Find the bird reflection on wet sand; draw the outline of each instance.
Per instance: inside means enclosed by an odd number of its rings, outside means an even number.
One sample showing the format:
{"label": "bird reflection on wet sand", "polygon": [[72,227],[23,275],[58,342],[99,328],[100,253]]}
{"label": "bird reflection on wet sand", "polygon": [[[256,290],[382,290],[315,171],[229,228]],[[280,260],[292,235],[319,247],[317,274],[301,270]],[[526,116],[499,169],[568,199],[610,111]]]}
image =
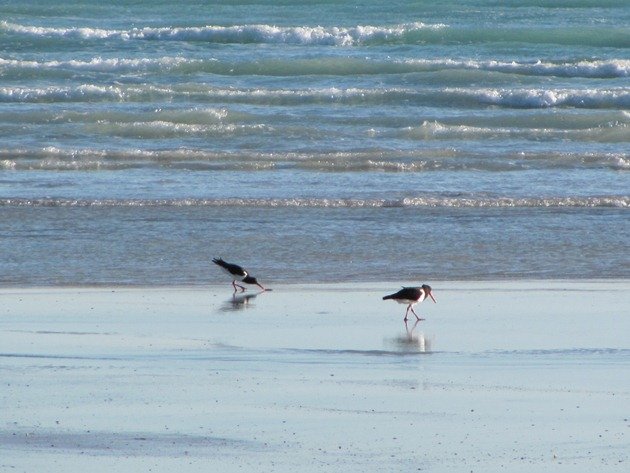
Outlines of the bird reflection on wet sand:
{"label": "bird reflection on wet sand", "polygon": [[253,307],[252,303],[254,299],[265,291],[261,291],[257,293],[247,294],[241,294],[237,295],[236,293],[229,299],[225,302],[221,308],[221,310],[225,312],[242,310],[244,309]]}
{"label": "bird reflection on wet sand", "polygon": [[432,339],[426,336],[422,331],[415,333],[415,330],[420,321],[417,321],[410,327],[407,321],[404,322],[405,328],[405,333],[393,338],[391,341],[392,345],[399,351],[406,352],[430,353],[432,348]]}

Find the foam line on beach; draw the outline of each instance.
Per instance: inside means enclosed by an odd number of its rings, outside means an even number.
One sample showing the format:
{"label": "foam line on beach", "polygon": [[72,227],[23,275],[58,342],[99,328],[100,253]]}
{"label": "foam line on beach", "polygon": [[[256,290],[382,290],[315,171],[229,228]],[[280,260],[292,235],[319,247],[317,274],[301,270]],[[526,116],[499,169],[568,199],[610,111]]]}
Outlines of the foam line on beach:
{"label": "foam line on beach", "polygon": [[291,208],[296,207],[311,208],[476,208],[630,208],[630,196],[601,196],[599,197],[549,197],[545,198],[529,197],[516,198],[510,197],[485,198],[443,197],[423,197],[392,199],[287,198],[242,199],[238,198],[214,199],[70,199],[39,198],[35,199],[17,198],[0,198],[0,207],[173,207],[244,207],[267,208]]}

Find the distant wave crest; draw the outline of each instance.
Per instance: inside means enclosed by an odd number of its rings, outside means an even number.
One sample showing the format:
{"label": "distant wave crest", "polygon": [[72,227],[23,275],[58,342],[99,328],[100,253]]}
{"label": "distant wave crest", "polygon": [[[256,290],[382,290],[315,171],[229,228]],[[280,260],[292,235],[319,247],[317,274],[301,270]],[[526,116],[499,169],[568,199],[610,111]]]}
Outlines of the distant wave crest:
{"label": "distant wave crest", "polygon": [[213,58],[207,59],[166,56],[157,58],[108,58],[98,57],[82,60],[50,60],[46,61],[22,60],[0,57],[0,67],[5,71],[38,71],[42,72],[55,70],[123,73],[127,72],[170,71],[193,74],[199,72],[206,72],[229,75],[308,75],[398,74],[419,72],[454,71],[480,71],[490,73],[495,72],[518,75],[597,78],[613,78],[630,76],[630,60],[624,59],[596,60],[582,60],[571,62],[528,62],[487,60],[419,59],[396,59],[386,60],[370,58],[330,57],[320,58],[293,58],[285,60],[261,60],[253,62],[222,61]]}
{"label": "distant wave crest", "polygon": [[196,100],[202,103],[217,101],[232,103],[283,104],[335,103],[354,104],[387,103],[391,104],[408,103],[429,106],[444,106],[475,107],[492,105],[508,108],[546,108],[567,107],[591,109],[630,109],[630,88],[618,87],[588,89],[550,88],[469,88],[453,87],[439,88],[435,87],[424,90],[400,87],[384,88],[364,88],[356,87],[344,88],[332,87],[289,89],[215,87],[207,85],[106,85],[82,84],[73,86],[50,86],[42,87],[12,86],[0,87],[0,102],[35,103],[103,101],[136,102],[160,100]]}
{"label": "distant wave crest", "polygon": [[581,60],[573,62],[558,62],[544,61],[529,62],[486,60],[488,61],[440,59],[436,60],[414,59],[403,62],[411,68],[415,67],[421,70],[432,70],[455,69],[488,71],[522,75],[543,76],[574,77],[603,78],[626,77],[630,75],[630,60],[625,59],[613,60]]}
{"label": "distant wave crest", "polygon": [[[307,153],[287,152],[266,153],[262,152],[219,152],[181,148],[170,150],[65,148],[47,147],[36,149],[0,149],[0,169],[21,171],[118,170],[138,168],[182,168],[191,171],[241,171],[301,169],[324,172],[412,172],[485,170],[490,171],[512,171],[538,169],[562,169],[607,168],[617,171],[630,171],[630,154],[621,152],[615,153],[573,152],[513,152],[491,155],[475,155],[450,148],[419,149],[411,151],[391,150],[363,150],[359,151]],[[406,130],[409,134],[460,136],[466,139],[478,137],[486,138],[502,131],[495,129],[488,130],[459,126],[448,126],[435,122],[427,122],[417,129]],[[203,110],[209,121],[216,117],[219,121],[223,115],[221,110]],[[139,131],[132,122],[131,127],[134,132]],[[508,128],[504,133],[511,133]]]}

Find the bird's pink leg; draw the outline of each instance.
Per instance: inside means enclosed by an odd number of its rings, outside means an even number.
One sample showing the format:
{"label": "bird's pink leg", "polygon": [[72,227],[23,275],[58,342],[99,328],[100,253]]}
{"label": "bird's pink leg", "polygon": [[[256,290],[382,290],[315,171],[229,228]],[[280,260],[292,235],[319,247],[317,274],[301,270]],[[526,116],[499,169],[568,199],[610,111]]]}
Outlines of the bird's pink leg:
{"label": "bird's pink leg", "polygon": [[410,304],[407,308],[405,315],[404,321],[407,322],[408,318],[407,317],[409,311],[411,307],[411,306]]}
{"label": "bird's pink leg", "polygon": [[420,318],[415,312],[412,306],[411,305],[409,306],[411,310],[416,317],[417,321],[423,320],[425,319]]}
{"label": "bird's pink leg", "polygon": [[238,292],[237,291],[237,287],[241,289],[241,292],[243,292],[245,291],[245,287],[242,286],[235,283],[235,279],[232,284],[234,288],[234,293]]}

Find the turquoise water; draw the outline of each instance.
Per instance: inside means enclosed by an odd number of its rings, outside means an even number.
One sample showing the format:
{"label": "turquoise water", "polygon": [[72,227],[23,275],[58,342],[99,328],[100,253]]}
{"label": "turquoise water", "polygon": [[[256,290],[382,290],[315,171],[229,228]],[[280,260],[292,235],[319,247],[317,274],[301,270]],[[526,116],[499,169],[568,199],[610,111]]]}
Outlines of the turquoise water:
{"label": "turquoise water", "polygon": [[624,1],[425,2],[421,1],[364,2],[359,6],[339,1],[179,2],[66,2],[58,6],[41,0],[0,3],[0,282],[11,285],[122,284],[201,284],[223,280],[210,261],[215,255],[243,264],[265,281],[330,281],[522,278],[627,278],[630,192],[630,6]]}

